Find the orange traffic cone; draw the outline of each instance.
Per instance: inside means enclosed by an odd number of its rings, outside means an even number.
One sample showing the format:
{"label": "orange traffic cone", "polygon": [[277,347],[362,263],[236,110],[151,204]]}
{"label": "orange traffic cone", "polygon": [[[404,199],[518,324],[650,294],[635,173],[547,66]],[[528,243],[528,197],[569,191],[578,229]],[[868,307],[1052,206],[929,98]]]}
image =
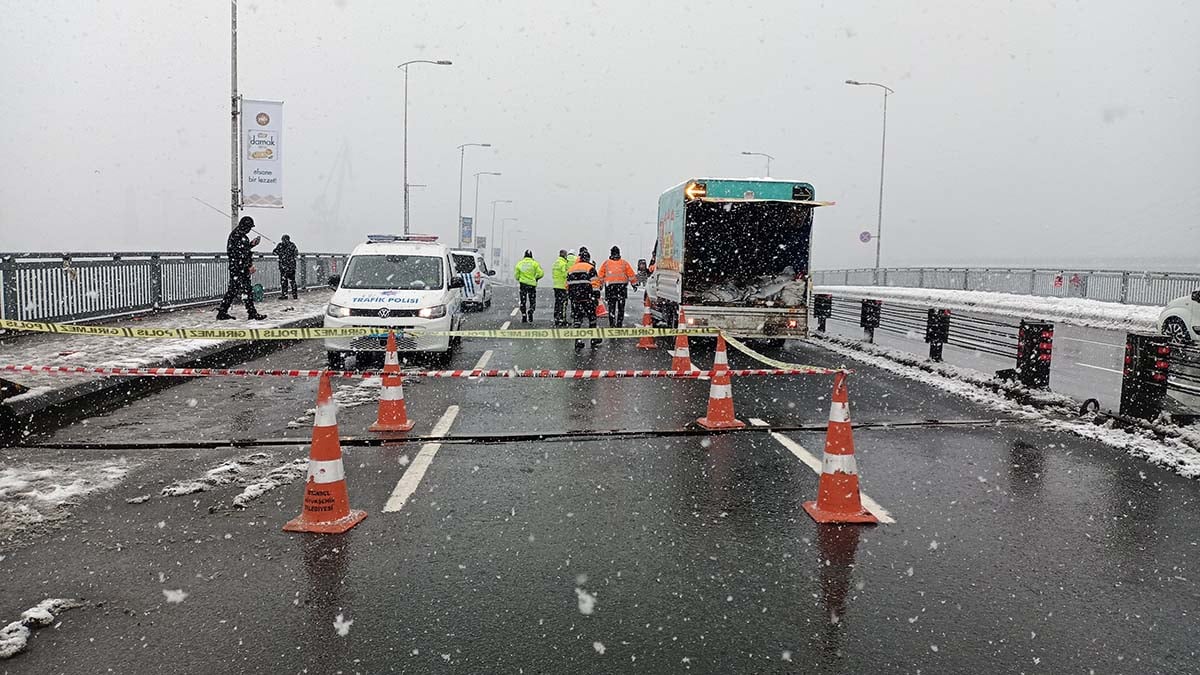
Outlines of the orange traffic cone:
{"label": "orange traffic cone", "polygon": [[363,511],[350,509],[342,459],[336,416],[336,403],[333,399],[330,376],[326,374],[320,380],[308,470],[301,515],[284,525],[283,530],[291,532],[336,533],[345,532],[364,519],[367,514]]}
{"label": "orange traffic cone", "polygon": [[828,427],[817,500],[803,503],[804,508],[814,520],[820,523],[879,523],[878,519],[862,507],[849,411],[848,393],[845,381],[845,373],[838,372],[835,376]]}
{"label": "orange traffic cone", "polygon": [[597,300],[596,316],[598,319],[606,318],[610,315],[603,301],[603,297]]}
{"label": "orange traffic cone", "polygon": [[[653,321],[650,310],[650,303],[647,294],[644,297],[644,304],[643,327],[648,328],[653,328]],[[636,346],[639,349],[656,349],[656,343],[653,336],[648,335],[639,339],[639,341]]]}
{"label": "orange traffic cone", "polygon": [[[672,370],[683,371],[689,371],[695,369],[690,360],[690,352],[688,338],[686,335],[681,334],[676,336],[671,368]],[[683,328],[687,327],[685,314],[681,306],[679,313],[678,327]]]}
{"label": "orange traffic cone", "polygon": [[414,423],[408,420],[396,345],[394,331],[389,331],[387,349],[382,377],[381,397],[376,422],[368,428],[373,432],[405,432],[413,429]]}
{"label": "orange traffic cone", "polygon": [[738,429],[746,427],[745,423],[735,418],[731,387],[731,381],[726,352],[726,345],[722,334],[718,334],[715,362],[713,367],[708,406],[706,416],[698,419],[697,423],[702,427],[709,430],[732,429]]}

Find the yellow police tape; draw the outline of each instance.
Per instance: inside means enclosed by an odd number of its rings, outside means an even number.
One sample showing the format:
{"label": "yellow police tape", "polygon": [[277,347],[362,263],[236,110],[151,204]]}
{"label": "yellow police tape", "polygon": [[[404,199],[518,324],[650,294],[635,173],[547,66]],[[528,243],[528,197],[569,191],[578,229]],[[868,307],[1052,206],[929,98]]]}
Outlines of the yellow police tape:
{"label": "yellow police tape", "polygon": [[740,341],[726,334],[724,338],[729,345],[758,361],[773,368],[786,370],[795,369],[804,369],[823,368],[825,367],[790,363],[776,360],[761,354]]}
{"label": "yellow police tape", "polygon": [[[118,327],[7,320],[0,320],[0,328],[22,331],[75,335],[149,339],[256,340],[291,340],[378,336],[386,336],[387,327],[304,328],[269,328],[257,329],[223,328],[200,329],[192,328]],[[414,337],[451,337],[529,339],[634,338],[684,335],[714,335],[719,332],[717,328],[662,329],[641,327],[615,328],[552,328],[548,329],[436,331],[396,328],[397,336]]]}

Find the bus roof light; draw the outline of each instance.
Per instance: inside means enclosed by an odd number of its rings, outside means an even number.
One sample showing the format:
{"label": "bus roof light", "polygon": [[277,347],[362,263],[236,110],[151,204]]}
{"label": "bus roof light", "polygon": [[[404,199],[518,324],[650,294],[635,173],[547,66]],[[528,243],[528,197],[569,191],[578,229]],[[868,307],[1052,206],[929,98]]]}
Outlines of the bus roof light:
{"label": "bus roof light", "polygon": [[706,196],[706,184],[698,182],[689,182],[684,189],[685,199],[690,201],[702,198]]}

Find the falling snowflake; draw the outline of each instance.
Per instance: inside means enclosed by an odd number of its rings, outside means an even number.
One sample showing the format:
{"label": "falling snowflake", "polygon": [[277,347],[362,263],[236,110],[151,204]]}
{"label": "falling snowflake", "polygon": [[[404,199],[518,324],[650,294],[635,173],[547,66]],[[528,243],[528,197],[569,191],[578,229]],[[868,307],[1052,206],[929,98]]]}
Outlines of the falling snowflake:
{"label": "falling snowflake", "polygon": [[592,645],[596,652],[602,655],[606,652],[606,648],[604,644],[598,641],[592,643]]}
{"label": "falling snowflake", "polygon": [[355,620],[345,620],[343,614],[338,614],[336,617],[333,625],[337,634],[342,637],[347,636],[354,621]]}
{"label": "falling snowflake", "polygon": [[163,589],[162,591],[168,603],[182,603],[189,594],[182,589],[174,590]]}
{"label": "falling snowflake", "polygon": [[781,657],[783,661],[792,662],[792,652],[788,650],[783,650]]}
{"label": "falling snowflake", "polygon": [[938,652],[938,646],[935,644],[931,644],[930,647],[931,651],[936,652]]}
{"label": "falling snowflake", "polygon": [[910,566],[910,567],[907,568],[906,573],[907,576],[912,577],[914,573],[914,568]]}
{"label": "falling snowflake", "polygon": [[937,541],[935,540],[934,540],[930,542],[929,547],[930,550],[937,550],[939,545]]}
{"label": "falling snowflake", "polygon": [[410,461],[409,457],[407,455],[403,455],[398,458],[398,463],[402,466],[407,466]]}
{"label": "falling snowflake", "polygon": [[581,588],[574,589],[578,599],[578,608],[579,612],[585,615],[590,615],[594,612],[596,601],[596,596],[587,592]]}

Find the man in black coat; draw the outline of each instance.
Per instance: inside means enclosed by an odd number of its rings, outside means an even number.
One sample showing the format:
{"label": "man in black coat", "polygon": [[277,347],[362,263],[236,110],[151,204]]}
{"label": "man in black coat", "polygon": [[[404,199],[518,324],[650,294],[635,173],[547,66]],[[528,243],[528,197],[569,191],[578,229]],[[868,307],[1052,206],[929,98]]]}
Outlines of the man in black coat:
{"label": "man in black coat", "polygon": [[281,294],[280,299],[286,299],[290,281],[292,299],[297,299],[297,286],[295,277],[297,268],[298,248],[291,240],[289,235],[285,234],[281,238],[281,242],[274,248],[273,252],[278,258],[281,283]]}
{"label": "man in black coat", "polygon": [[260,241],[259,236],[250,241],[247,234],[254,228],[254,221],[250,216],[242,217],[237,226],[230,234],[227,241],[227,252],[229,264],[229,286],[220,306],[216,318],[220,320],[235,319],[227,312],[239,295],[244,294],[248,319],[253,320],[267,319],[266,315],[258,313],[254,304],[253,292],[250,284],[253,249]]}

